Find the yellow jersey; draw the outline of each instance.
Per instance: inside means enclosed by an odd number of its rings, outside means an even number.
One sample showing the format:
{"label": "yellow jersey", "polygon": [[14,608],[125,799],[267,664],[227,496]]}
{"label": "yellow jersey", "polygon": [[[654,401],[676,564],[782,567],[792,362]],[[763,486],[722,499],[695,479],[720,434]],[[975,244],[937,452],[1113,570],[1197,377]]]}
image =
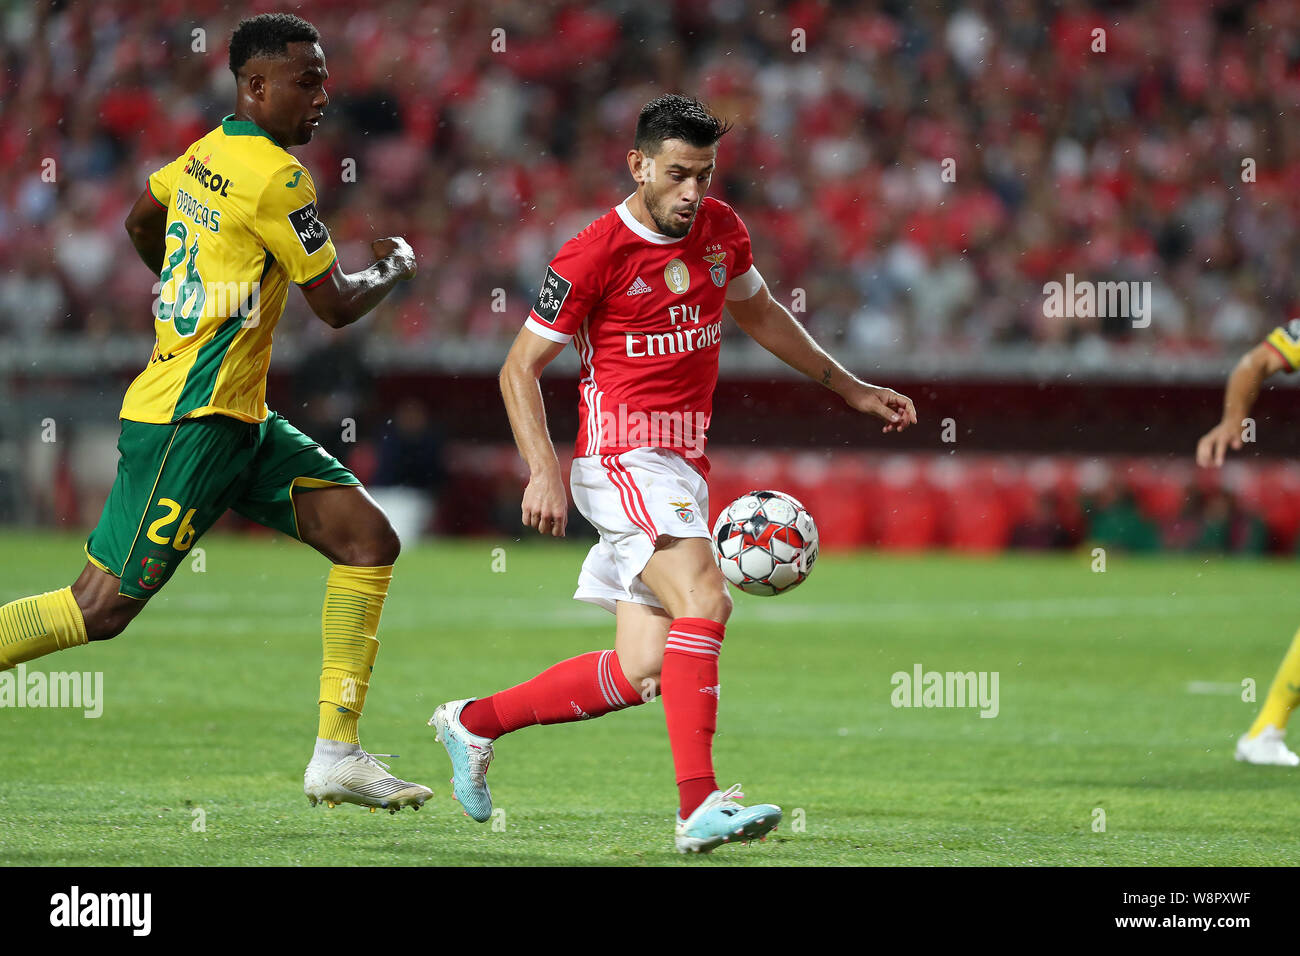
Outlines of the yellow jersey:
{"label": "yellow jersey", "polygon": [[170,423],[185,418],[217,414],[258,423],[268,415],[265,393],[274,329],[283,312],[290,281],[307,289],[325,281],[337,267],[337,253],[316,208],[316,190],[305,167],[256,124],[227,117],[219,126],[189,147],[184,154],[147,178],[148,194],[167,212],[166,249],[154,306],[156,343],[147,366],[127,390],[119,417],[143,423]]}
{"label": "yellow jersey", "polygon": [[1300,319],[1292,319],[1288,323],[1273,330],[1267,337],[1265,341],[1277,351],[1287,363],[1287,371],[1292,372],[1300,367]]}

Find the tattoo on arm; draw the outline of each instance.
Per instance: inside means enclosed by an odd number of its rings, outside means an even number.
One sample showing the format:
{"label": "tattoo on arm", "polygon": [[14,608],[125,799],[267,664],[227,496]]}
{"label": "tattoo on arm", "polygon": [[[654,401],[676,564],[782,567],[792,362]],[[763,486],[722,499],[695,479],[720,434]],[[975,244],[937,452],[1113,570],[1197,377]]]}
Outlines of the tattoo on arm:
{"label": "tattoo on arm", "polygon": [[827,387],[831,386],[832,372],[829,367],[824,369],[821,380],[822,384]]}

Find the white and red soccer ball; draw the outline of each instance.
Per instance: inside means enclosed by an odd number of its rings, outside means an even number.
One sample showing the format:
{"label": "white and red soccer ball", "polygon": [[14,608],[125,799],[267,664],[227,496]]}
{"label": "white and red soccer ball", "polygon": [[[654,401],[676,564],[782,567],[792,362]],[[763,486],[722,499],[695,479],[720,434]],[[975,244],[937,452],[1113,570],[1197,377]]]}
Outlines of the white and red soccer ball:
{"label": "white and red soccer ball", "polygon": [[792,590],[808,577],[818,553],[818,533],[812,517],[798,500],[781,492],[766,490],[750,492],[736,499],[719,514],[713,529],[715,559],[724,576],[735,586],[746,593],[768,596]]}

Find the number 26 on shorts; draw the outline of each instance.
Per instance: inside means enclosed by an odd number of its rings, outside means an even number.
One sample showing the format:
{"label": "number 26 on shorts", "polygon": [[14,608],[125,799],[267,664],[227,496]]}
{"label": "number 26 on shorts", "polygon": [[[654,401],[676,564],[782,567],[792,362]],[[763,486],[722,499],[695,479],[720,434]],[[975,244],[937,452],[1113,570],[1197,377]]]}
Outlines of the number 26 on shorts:
{"label": "number 26 on shorts", "polygon": [[169,498],[163,497],[157,500],[157,505],[167,509],[168,513],[152,522],[149,526],[146,533],[149,540],[160,545],[169,545],[178,551],[187,551],[195,539],[195,530],[191,524],[197,509],[191,509],[186,512],[173,539],[168,537],[170,527],[181,513],[182,507],[179,503]]}

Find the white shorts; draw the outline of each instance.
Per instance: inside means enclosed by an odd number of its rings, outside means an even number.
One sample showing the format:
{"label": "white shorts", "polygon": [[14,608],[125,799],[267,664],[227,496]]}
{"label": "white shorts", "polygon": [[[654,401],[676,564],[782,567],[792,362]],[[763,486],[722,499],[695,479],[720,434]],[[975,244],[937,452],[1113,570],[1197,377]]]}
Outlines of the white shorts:
{"label": "white shorts", "polygon": [[576,507],[597,530],[601,539],[590,551],[583,564],[574,598],[615,612],[618,600],[658,607],[664,606],[640,579],[660,537],[711,538],[708,522],[708,489],[706,481],[681,455],[657,447],[642,447],[617,455],[584,456],[573,459],[570,487]]}

